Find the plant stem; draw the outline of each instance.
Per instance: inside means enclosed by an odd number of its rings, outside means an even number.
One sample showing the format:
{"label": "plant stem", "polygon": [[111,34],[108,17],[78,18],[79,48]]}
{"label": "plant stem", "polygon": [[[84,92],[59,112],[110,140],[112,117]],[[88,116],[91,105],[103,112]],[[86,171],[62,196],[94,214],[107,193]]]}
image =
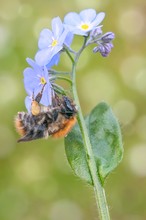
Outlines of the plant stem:
{"label": "plant stem", "polygon": [[59,71],[52,69],[50,71],[49,69],[49,74],[54,75],[69,75],[70,73],[69,72]]}
{"label": "plant stem", "polygon": [[68,78],[61,76],[53,76],[55,77],[50,77],[50,81],[53,80],[59,79],[62,80],[66,81],[72,85],[72,81]]}
{"label": "plant stem", "polygon": [[86,156],[88,165],[90,172],[91,177],[93,182],[94,189],[96,201],[99,213],[100,219],[103,220],[110,220],[110,217],[106,199],[105,193],[96,165],[92,148],[89,137],[87,129],[85,123],[84,119],[80,105],[78,96],[77,92],[76,83],[76,75],[75,73],[76,69],[76,65],[80,55],[84,48],[85,47],[86,39],[85,40],[83,46],[77,54],[73,63],[72,72],[72,90],[75,102],[78,107],[78,117],[77,117],[83,140],[86,153]]}

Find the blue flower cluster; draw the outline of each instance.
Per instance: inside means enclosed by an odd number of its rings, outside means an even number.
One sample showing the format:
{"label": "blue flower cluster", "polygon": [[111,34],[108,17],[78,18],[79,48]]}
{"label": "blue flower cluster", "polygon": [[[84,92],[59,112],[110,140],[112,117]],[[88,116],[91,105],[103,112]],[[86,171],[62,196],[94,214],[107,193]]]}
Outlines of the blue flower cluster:
{"label": "blue flower cluster", "polygon": [[28,111],[30,111],[31,107],[31,102],[43,88],[43,93],[40,102],[43,106],[48,106],[52,104],[52,95],[53,91],[48,70],[52,68],[52,66],[57,65],[60,59],[60,55],[66,48],[71,52],[71,44],[73,40],[74,35],[78,35],[82,36],[87,39],[85,47],[91,44],[96,44],[96,46],[93,50],[93,53],[100,52],[102,56],[106,57],[110,52],[113,45],[111,42],[114,38],[114,34],[111,32],[105,33],[107,34],[102,35],[101,23],[105,17],[105,13],[102,12],[98,13],[93,9],[85,9],[87,10],[82,10],[79,14],[75,12],[71,12],[65,15],[63,23],[59,17],[52,18],[52,30],[46,28],[41,31],[38,42],[38,47],[39,49],[35,56],[35,61],[27,57],[27,61],[30,66],[24,70],[24,83],[26,91],[28,95],[25,100],[25,104]]}

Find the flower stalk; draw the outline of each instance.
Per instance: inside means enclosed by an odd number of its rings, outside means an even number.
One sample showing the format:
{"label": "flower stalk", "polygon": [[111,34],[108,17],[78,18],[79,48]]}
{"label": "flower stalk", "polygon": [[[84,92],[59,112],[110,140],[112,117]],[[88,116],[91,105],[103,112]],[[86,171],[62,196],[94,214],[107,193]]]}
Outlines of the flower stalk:
{"label": "flower stalk", "polygon": [[86,127],[84,118],[82,112],[78,96],[77,92],[76,83],[76,66],[81,53],[85,47],[86,41],[86,37],[84,43],[84,44],[77,54],[75,58],[75,62],[73,62],[72,71],[72,89],[74,100],[76,104],[78,107],[78,114],[77,118],[80,129],[82,136],[84,144],[86,155],[86,157],[89,169],[93,184],[94,187],[95,197],[98,209],[99,215],[101,220],[110,220],[110,217],[107,203],[104,189],[97,170],[93,152],[89,137],[88,132]]}

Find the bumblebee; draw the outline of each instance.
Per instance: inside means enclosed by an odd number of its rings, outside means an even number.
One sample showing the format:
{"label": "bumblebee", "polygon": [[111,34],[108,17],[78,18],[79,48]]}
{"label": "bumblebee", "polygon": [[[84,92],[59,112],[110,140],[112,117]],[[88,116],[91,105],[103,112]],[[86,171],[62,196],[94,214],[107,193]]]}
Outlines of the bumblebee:
{"label": "bumblebee", "polygon": [[55,95],[52,101],[52,105],[47,107],[41,106],[39,103],[41,99],[42,94],[40,92],[32,103],[31,107],[31,111],[30,113],[24,112],[18,112],[18,113],[15,119],[15,125],[17,132],[20,134],[21,138],[16,142],[24,142],[42,138],[48,138],[48,136],[51,136],[55,138],[64,137],[66,136],[75,124],[76,123],[76,119],[77,109],[75,105],[71,99],[67,96],[62,96],[60,97],[55,94]]}

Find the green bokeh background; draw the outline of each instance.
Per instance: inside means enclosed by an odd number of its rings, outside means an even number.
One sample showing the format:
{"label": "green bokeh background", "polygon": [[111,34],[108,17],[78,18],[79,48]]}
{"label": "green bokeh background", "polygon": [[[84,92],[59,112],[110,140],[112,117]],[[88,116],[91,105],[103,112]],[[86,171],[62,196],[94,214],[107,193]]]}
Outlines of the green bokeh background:
{"label": "green bokeh background", "polygon": [[[78,90],[84,114],[86,114],[99,102],[104,100],[111,105],[121,124],[122,129],[125,152],[123,161],[119,166],[108,178],[105,185],[106,192],[111,214],[113,220],[146,220],[146,51],[146,0],[125,0],[121,1],[115,0],[89,0],[91,1],[79,0],[70,1],[64,0],[14,0],[10,1],[6,0],[0,0],[0,220],[80,220],[97,219],[97,213],[93,189],[74,175],[68,164],[65,154],[63,139],[57,140],[40,140],[28,143],[20,144],[15,143],[18,137],[13,124],[14,118],[18,111],[25,111],[24,100],[26,94],[23,85],[23,77],[22,72],[27,65],[25,59],[29,57],[33,58],[37,50],[37,42],[40,30],[45,27],[50,27],[51,19],[56,16],[63,18],[66,13],[70,11],[79,11],[85,8],[94,8],[98,11],[103,11],[107,13],[103,23],[103,28],[104,32],[111,31],[115,32],[116,36],[114,43],[114,48],[108,58],[102,58],[100,55],[92,53],[92,46],[83,53],[78,66],[77,78],[78,84]],[[64,58],[60,67],[62,69],[69,69],[69,62]],[[78,38],[75,46],[79,45],[81,38]]]}

